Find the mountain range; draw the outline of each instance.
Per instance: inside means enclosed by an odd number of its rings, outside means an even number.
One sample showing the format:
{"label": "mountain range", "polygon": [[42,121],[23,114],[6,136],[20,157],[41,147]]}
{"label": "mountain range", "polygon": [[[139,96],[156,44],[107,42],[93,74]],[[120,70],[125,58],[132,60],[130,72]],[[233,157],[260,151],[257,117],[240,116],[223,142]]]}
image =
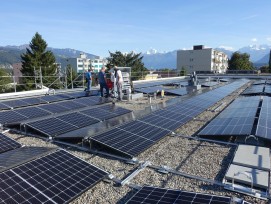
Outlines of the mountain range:
{"label": "mountain range", "polygon": [[[151,49],[146,52],[142,53],[143,57],[143,62],[148,69],[156,69],[167,68],[174,69],[176,68],[177,50],[172,51],[168,52],[159,53],[156,49]],[[250,61],[254,62],[254,66],[258,66],[257,67],[268,64],[271,47],[270,45],[252,45],[243,47],[236,51],[243,53],[248,53],[250,56]],[[21,61],[20,55],[25,52],[29,45],[25,44],[26,45],[14,46],[0,46],[0,65],[6,67],[10,67],[11,64],[16,63]],[[59,62],[64,58],[72,58],[79,57],[82,51],[77,50],[68,48],[64,49],[54,48],[48,47],[48,50],[52,51],[56,57],[56,61]],[[230,57],[234,51],[230,50],[221,47],[219,48],[214,48],[225,53]],[[92,59],[99,56],[92,54],[84,52],[88,58]]]}

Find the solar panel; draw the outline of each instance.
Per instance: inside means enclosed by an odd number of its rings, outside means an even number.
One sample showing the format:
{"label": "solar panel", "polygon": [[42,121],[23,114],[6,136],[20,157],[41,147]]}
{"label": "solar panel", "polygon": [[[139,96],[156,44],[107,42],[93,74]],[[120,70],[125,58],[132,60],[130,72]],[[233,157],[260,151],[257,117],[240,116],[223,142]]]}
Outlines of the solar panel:
{"label": "solar panel", "polygon": [[229,197],[198,193],[179,190],[162,188],[146,186],[143,186],[140,190],[135,193],[126,203],[126,204],[147,203],[164,204],[168,203],[168,204],[172,203],[189,204],[230,204],[231,202],[231,198]]}
{"label": "solar panel", "polygon": [[6,152],[0,154],[0,172],[5,171],[16,166],[18,166],[22,164],[32,160],[36,158],[44,155],[56,150],[55,148],[41,147],[30,147],[24,146],[26,147],[23,147]]}
{"label": "solar panel", "polygon": [[97,105],[102,103],[102,99],[100,96],[99,99],[96,99],[96,97],[93,101],[92,97],[85,97],[83,98],[75,99],[74,101],[78,103],[82,104],[86,106],[90,106]]}
{"label": "solar panel", "polygon": [[48,136],[56,136],[60,134],[78,129],[78,127],[76,126],[61,120],[56,118],[49,118],[29,123],[26,123],[27,126],[32,128]]}
{"label": "solar panel", "polygon": [[53,103],[51,104],[47,104],[41,105],[38,107],[44,110],[48,111],[52,113],[59,113],[71,110],[66,107],[56,104],[58,103]]}
{"label": "solar panel", "polygon": [[204,110],[206,109],[204,108],[199,108],[195,106],[185,103],[185,104],[183,103],[179,103],[181,104],[176,104],[165,108],[166,111],[173,112],[173,113],[178,114],[189,116],[192,118],[199,114]]}
{"label": "solar panel", "polygon": [[127,123],[103,133],[97,135],[89,139],[93,141],[106,146],[131,157],[138,155],[140,153],[154,144],[165,136],[170,133],[170,131],[139,121],[134,121]]}
{"label": "solar panel", "polygon": [[43,103],[47,103],[39,98],[33,98],[35,97],[31,98],[25,98],[21,99],[21,100],[29,105],[37,105]]}
{"label": "solar panel", "polygon": [[63,93],[64,94],[57,94],[53,95],[59,97],[57,98],[62,98],[62,100],[65,100],[73,98],[68,95]]}
{"label": "solar panel", "polygon": [[258,80],[254,82],[253,85],[258,85],[267,83],[266,82],[266,80]]}
{"label": "solar panel", "polygon": [[251,96],[249,97],[243,97],[235,99],[227,108],[228,109],[245,109],[253,107],[255,108],[259,106],[260,98],[259,96]]}
{"label": "solar panel", "polygon": [[249,87],[241,94],[262,94],[264,89],[265,85],[253,85]]}
{"label": "solar panel", "polygon": [[172,120],[162,116],[151,114],[148,115],[143,117],[137,120],[153,125],[154,125],[158,127],[164,128],[168,130],[173,131],[175,130],[183,124],[182,122],[179,122],[175,120]]}
{"label": "solar panel", "polygon": [[85,105],[78,103],[75,101],[67,100],[69,101],[65,101],[59,102],[57,104],[62,106],[70,110],[73,110],[82,108],[86,107]]}
{"label": "solar panel", "polygon": [[10,107],[0,102],[0,110],[9,109],[10,109]]}
{"label": "solar panel", "polygon": [[64,93],[67,95],[71,98],[79,98],[87,96],[86,95],[86,93],[84,92],[71,92],[69,93]]}
{"label": "solar panel", "polygon": [[79,112],[87,115],[98,119],[102,121],[105,120],[119,116],[128,113],[132,111],[130,110],[119,107],[116,106],[112,104],[113,105],[108,105],[97,108],[92,108],[81,111],[82,112]]}
{"label": "solar panel", "polygon": [[11,108],[17,108],[19,107],[28,106],[28,103],[25,102],[21,100],[9,100],[7,101],[2,101],[2,105],[3,104]]}
{"label": "solar panel", "polygon": [[27,107],[25,108],[15,109],[14,112],[18,113],[28,118],[35,118],[49,115],[52,114],[47,111],[41,109],[37,107]]}
{"label": "solar panel", "polygon": [[271,98],[269,97],[263,97],[263,100],[261,109],[260,113],[256,130],[256,134],[255,135],[260,137],[265,138],[270,140],[271,138],[271,102]]}
{"label": "solar panel", "polygon": [[165,92],[168,93],[182,96],[183,95],[187,94],[187,92],[186,88],[180,88],[178,89],[166,89]]}
{"label": "solar panel", "polygon": [[40,99],[47,102],[54,102],[64,100],[60,97],[57,97],[57,95],[44,95],[46,96],[41,96]]}
{"label": "solar panel", "polygon": [[76,113],[71,113],[56,117],[56,119],[60,119],[60,120],[68,123],[72,125],[78,127],[74,129],[76,129],[87,126],[94,124],[99,122],[99,120],[90,117],[84,114],[79,113],[75,112]]}
{"label": "solar panel", "polygon": [[250,118],[241,117],[237,118],[216,118],[209,123],[206,127],[197,134],[202,136],[207,135],[217,135],[215,136],[222,135],[228,135],[226,136],[235,135],[250,135],[251,133],[254,121],[254,118]]}
{"label": "solar panel", "polygon": [[110,104],[108,105],[99,106],[98,109],[103,109],[105,111],[111,112],[117,114],[124,114],[132,111],[115,105],[114,104]]}
{"label": "solar panel", "polygon": [[59,150],[50,154],[4,172],[0,173],[0,190],[1,194],[0,198],[0,202],[5,203],[68,203],[82,193],[95,185],[103,179],[108,173],[74,156],[63,150]]}
{"label": "solar panel", "polygon": [[250,107],[248,108],[244,108],[238,109],[234,108],[230,109],[230,108],[225,111],[221,112],[222,113],[217,116],[219,118],[234,118],[239,117],[237,118],[244,117],[255,118],[256,116],[257,110],[257,106],[256,108],[254,107]]}
{"label": "solar panel", "polygon": [[7,124],[20,121],[27,119],[28,118],[20,114],[15,112],[12,110],[8,110],[6,111],[1,111],[0,114],[0,124]]}
{"label": "solar panel", "polygon": [[271,94],[271,85],[266,85],[265,88],[264,92],[268,94]]}
{"label": "solar panel", "polygon": [[193,119],[193,116],[186,114],[188,115],[184,115],[180,112],[176,111],[175,112],[169,111],[166,109],[162,109],[164,110],[159,110],[152,113],[157,116],[161,116],[170,120],[172,120],[176,121],[180,124],[183,124]]}
{"label": "solar panel", "polygon": [[[21,144],[10,138],[1,133],[0,134],[0,153],[1,153],[14,149],[21,147]],[[1,167],[1,163],[0,165]]]}

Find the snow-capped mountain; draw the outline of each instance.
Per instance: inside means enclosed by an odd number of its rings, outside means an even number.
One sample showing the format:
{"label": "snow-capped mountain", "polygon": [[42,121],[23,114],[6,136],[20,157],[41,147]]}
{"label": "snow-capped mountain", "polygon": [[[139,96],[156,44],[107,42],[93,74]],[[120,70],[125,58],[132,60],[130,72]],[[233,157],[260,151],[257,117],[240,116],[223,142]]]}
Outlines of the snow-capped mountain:
{"label": "snow-capped mountain", "polygon": [[[246,53],[250,54],[250,59],[252,62],[256,62],[263,58],[264,56],[269,55],[271,47],[271,45],[249,45],[251,46],[247,46],[239,49],[238,51],[242,53]],[[266,64],[268,62],[267,60]]]}

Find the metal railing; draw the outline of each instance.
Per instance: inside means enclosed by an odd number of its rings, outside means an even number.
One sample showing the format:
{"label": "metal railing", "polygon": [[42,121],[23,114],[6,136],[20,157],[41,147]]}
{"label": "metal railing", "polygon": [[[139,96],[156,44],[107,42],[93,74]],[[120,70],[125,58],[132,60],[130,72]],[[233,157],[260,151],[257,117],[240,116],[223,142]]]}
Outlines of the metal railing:
{"label": "metal railing", "polygon": [[[53,89],[68,89],[81,88],[85,88],[86,83],[85,82],[85,73],[79,73],[75,78],[71,76],[64,75],[44,76],[38,75],[40,76],[0,76],[0,93],[18,92],[20,91],[41,89],[45,87]],[[180,71],[173,71],[169,70],[167,71],[151,71],[135,72],[131,72],[131,79],[132,81],[148,79],[149,80],[161,78],[177,77],[180,76]],[[93,76],[94,80],[92,80],[94,85],[96,85],[97,74]]]}

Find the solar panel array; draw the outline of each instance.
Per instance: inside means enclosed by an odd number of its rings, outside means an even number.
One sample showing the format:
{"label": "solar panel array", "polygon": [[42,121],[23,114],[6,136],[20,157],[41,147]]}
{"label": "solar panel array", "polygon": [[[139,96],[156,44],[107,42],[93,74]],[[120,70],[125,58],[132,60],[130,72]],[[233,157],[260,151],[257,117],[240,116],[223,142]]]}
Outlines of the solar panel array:
{"label": "solar panel array", "polygon": [[8,125],[17,123],[17,124],[29,119],[37,118],[52,115],[56,113],[61,113],[91,106],[97,105],[108,102],[110,101],[102,101],[100,97],[92,96],[93,97],[82,98],[71,100],[63,101],[55,103],[44,104],[37,106],[31,107],[17,108],[17,109],[1,111],[0,114],[0,124]]}
{"label": "solar panel array", "polygon": [[1,133],[0,134],[0,153],[1,153],[14,149],[21,147],[21,144],[12,139]]}
{"label": "solar panel array", "polygon": [[256,115],[260,101],[260,97],[256,96],[246,97],[240,98],[235,101],[223,111],[213,120],[198,133],[198,135],[204,136],[234,135],[249,135],[251,134]]}
{"label": "solar panel array", "polygon": [[[86,93],[82,91],[83,92],[75,92],[58,94],[52,95],[36,96],[29,98],[25,98],[8,100],[4,100],[0,101],[0,110],[7,109],[17,108],[21,107],[37,105],[47,103],[60,101],[70,99],[72,99],[84,97],[86,96]],[[96,94],[94,93],[94,95],[98,95]]]}
{"label": "solar panel array", "polygon": [[100,145],[114,150],[122,154],[127,155],[130,157],[136,156],[179,127],[192,119],[203,111],[217,102],[246,83],[246,81],[236,81],[236,82],[203,94],[194,97],[184,101],[179,104],[176,104],[154,112],[129,123],[121,125],[108,131],[98,134],[88,139],[95,145]]}
{"label": "solar panel array", "polygon": [[49,118],[37,120],[33,122],[26,123],[26,126],[35,130],[47,136],[51,136],[55,137],[59,135],[79,129],[84,127],[89,126],[104,120],[122,115],[132,111],[111,104],[96,108],[92,108],[86,109],[82,111],[69,113],[64,114],[60,116],[54,116]]}
{"label": "solar panel array", "polygon": [[258,136],[266,139],[271,140],[271,98],[266,96],[262,98],[264,99],[263,100],[262,105],[259,117],[256,132],[256,136]]}
{"label": "solar panel array", "polygon": [[0,202],[3,203],[68,203],[79,195],[93,186],[103,179],[108,173],[74,156],[63,150],[57,151],[26,163],[19,166],[0,173],[0,193],[1,191]]}
{"label": "solar panel array", "polygon": [[126,203],[127,204],[151,203],[154,204],[171,204],[175,203],[188,204],[230,204],[231,202],[231,198],[229,197],[198,193],[179,190],[170,189],[154,187],[147,186],[143,186],[140,190],[135,193]]}

